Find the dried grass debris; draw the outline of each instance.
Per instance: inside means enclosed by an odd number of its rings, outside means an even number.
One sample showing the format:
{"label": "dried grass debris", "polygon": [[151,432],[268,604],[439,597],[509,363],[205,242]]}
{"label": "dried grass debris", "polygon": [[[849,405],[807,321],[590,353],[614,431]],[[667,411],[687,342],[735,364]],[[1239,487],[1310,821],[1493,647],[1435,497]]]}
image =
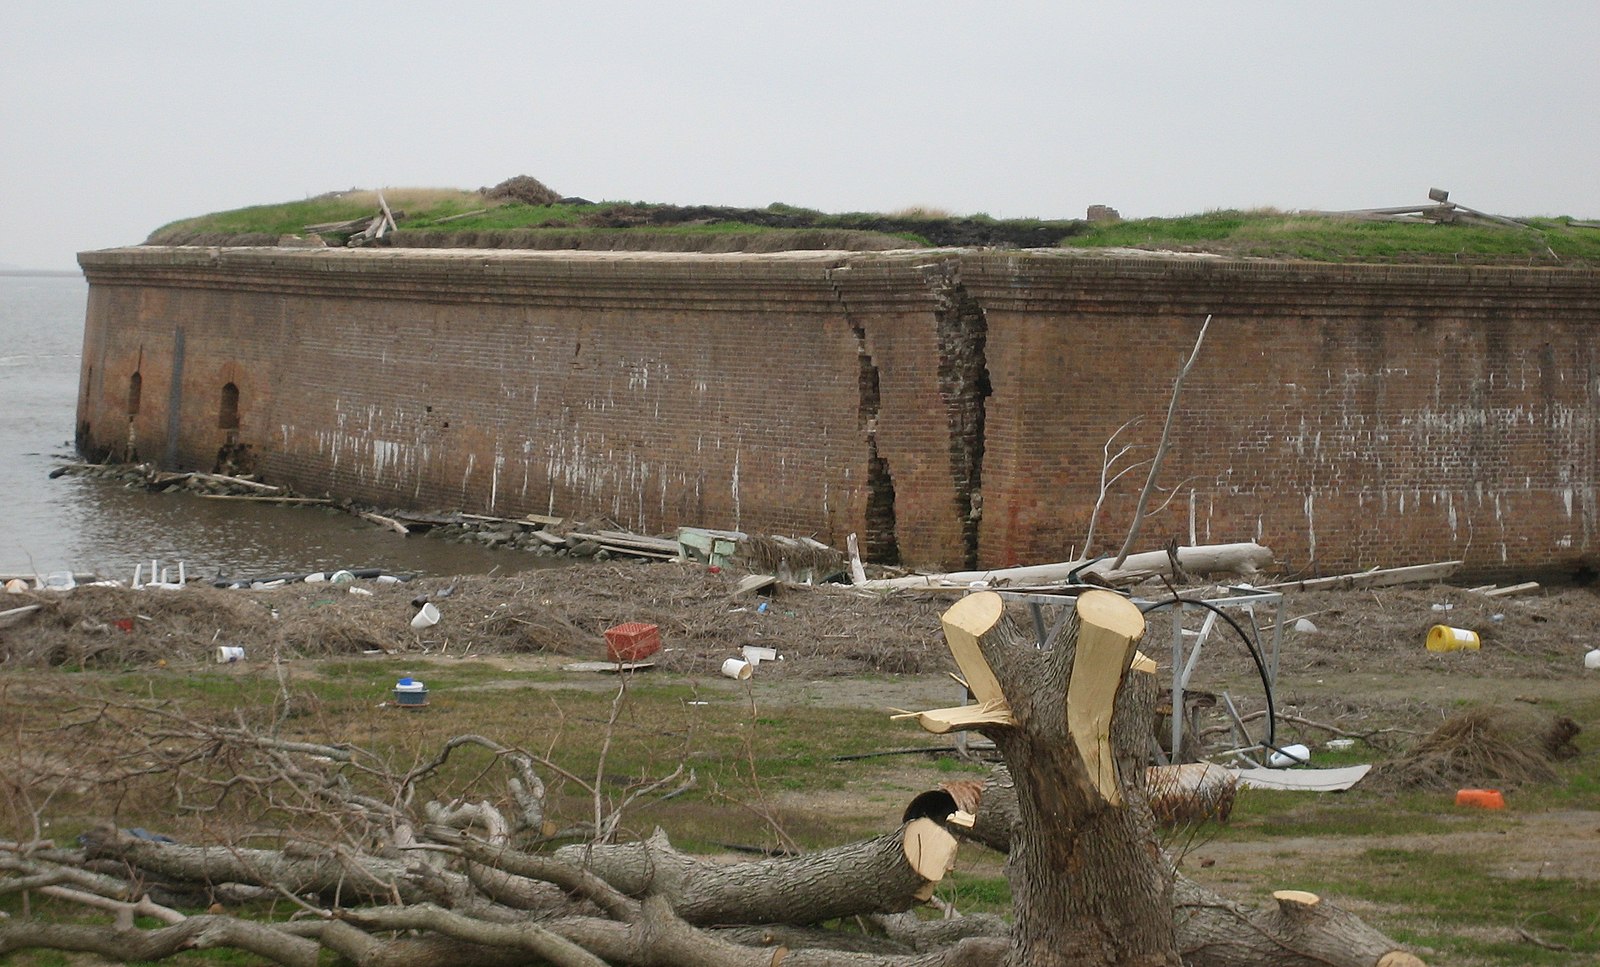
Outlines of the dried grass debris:
{"label": "dried grass debris", "polygon": [[1465,787],[1510,788],[1553,781],[1557,775],[1553,763],[1578,753],[1571,740],[1581,729],[1572,719],[1555,715],[1529,706],[1474,706],[1451,717],[1400,758],[1377,766],[1370,780],[1395,788],[1447,791]]}

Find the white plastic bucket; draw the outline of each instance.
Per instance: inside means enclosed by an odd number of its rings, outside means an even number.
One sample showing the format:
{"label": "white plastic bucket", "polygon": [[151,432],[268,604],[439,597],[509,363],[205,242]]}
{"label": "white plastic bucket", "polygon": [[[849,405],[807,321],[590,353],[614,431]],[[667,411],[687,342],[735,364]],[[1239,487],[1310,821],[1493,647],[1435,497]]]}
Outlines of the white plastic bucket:
{"label": "white plastic bucket", "polygon": [[436,606],[430,602],[424,604],[410,622],[412,628],[419,631],[429,628],[437,624],[440,619],[440,613]]}
{"label": "white plastic bucket", "polygon": [[724,676],[741,681],[750,679],[754,667],[750,663],[740,658],[729,658],[721,665],[721,672]]}
{"label": "white plastic bucket", "polygon": [[216,650],[216,661],[223,664],[243,661],[245,656],[245,652],[243,647],[231,646],[219,646]]}
{"label": "white plastic bucket", "polygon": [[1297,765],[1307,764],[1310,760],[1310,752],[1307,746],[1299,744],[1285,746],[1280,750],[1272,752],[1267,762],[1270,768],[1286,768]]}

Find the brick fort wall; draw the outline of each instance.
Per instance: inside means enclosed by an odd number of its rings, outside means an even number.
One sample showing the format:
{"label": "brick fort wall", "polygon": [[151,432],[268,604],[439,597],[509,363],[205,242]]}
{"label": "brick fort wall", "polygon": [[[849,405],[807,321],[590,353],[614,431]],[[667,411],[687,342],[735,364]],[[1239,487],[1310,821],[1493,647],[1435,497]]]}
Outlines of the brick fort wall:
{"label": "brick fort wall", "polygon": [[[1260,539],[1291,570],[1321,573],[1460,557],[1478,572],[1590,567],[1597,553],[1596,440],[1600,369],[1592,336],[1600,322],[1600,278],[1588,270],[1332,265],[1183,258],[1101,258],[1061,252],[943,251],[740,255],[404,250],[134,248],[81,254],[90,287],[77,436],[85,454],[151,461],[171,469],[253,468],[270,481],[386,507],[609,518],[637,531],[662,532],[682,524],[812,536],[836,546],[858,532],[869,557],[931,567],[998,566],[1065,559],[1083,550],[1107,455],[1131,447],[1111,472],[1154,453],[1174,379],[1208,313],[1213,319],[1175,415],[1169,452],[1139,546]],[[1090,551],[1115,551],[1145,476],[1139,467],[1108,486]]]}

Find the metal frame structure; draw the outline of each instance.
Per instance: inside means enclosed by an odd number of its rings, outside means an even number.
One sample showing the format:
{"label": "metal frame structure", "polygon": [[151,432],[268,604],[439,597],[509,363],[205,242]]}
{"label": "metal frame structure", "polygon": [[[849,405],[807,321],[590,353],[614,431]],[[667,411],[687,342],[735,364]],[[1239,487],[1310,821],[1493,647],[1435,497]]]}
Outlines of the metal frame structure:
{"label": "metal frame structure", "polygon": [[[1186,718],[1184,695],[1200,657],[1203,646],[1217,622],[1218,613],[1205,609],[1206,617],[1195,638],[1192,648],[1185,648],[1184,615],[1189,609],[1199,607],[1181,599],[1172,604],[1172,753],[1175,758],[1180,754]],[[1255,609],[1259,605],[1273,605],[1274,611],[1269,652],[1263,655],[1268,689],[1274,688],[1277,682],[1279,649],[1281,645],[1284,617],[1281,593],[1247,586],[1226,586],[1227,597],[1203,599],[1211,606],[1225,609],[1237,607],[1250,616],[1250,628],[1259,647],[1262,636]],[[1242,726],[1228,701],[1230,716],[1242,731]]]}

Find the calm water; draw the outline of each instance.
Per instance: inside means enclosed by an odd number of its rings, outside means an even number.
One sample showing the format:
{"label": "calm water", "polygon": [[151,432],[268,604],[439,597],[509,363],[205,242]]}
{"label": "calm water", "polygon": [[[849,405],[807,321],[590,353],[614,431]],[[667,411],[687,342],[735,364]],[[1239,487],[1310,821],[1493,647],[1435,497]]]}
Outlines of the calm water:
{"label": "calm water", "polygon": [[395,534],[327,509],[251,505],[131,490],[116,482],[67,477],[50,480],[48,474],[57,463],[74,460],[73,443],[87,285],[80,276],[0,274],[0,491],[5,505],[0,521],[0,574],[44,574],[69,570],[129,578],[137,561],[187,562],[190,574],[243,576],[352,567],[381,567],[395,571],[448,574],[522,570],[550,563],[533,555]]}

